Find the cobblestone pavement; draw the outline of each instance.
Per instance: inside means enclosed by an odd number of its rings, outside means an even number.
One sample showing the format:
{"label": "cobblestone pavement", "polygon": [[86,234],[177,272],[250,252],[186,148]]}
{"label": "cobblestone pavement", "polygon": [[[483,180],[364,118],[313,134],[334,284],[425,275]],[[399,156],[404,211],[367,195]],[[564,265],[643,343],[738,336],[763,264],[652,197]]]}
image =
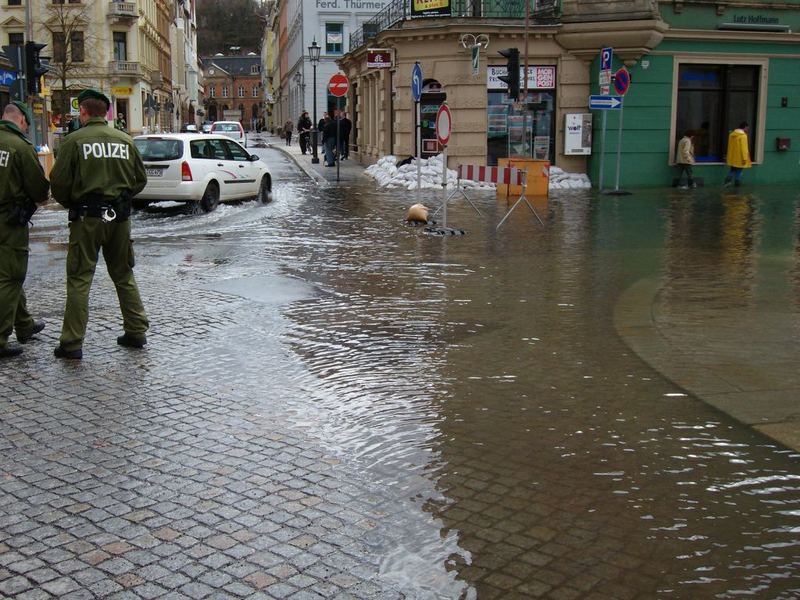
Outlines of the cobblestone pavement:
{"label": "cobblestone pavement", "polygon": [[[465,207],[454,206],[453,217],[471,236],[449,245],[401,225],[406,199],[364,187],[318,190],[285,161],[269,153],[279,180],[273,204],[225,206],[206,216],[167,211],[136,214],[137,276],[152,324],[145,351],[117,347],[120,320],[113,288],[101,267],[93,289],[83,362],[53,360],[63,307],[65,241],[64,213],[51,208],[37,215],[27,289],[30,307],[48,326],[18,359],[0,362],[0,589],[0,598],[329,598],[602,599],[798,597],[797,455],[695,399],[637,358],[616,335],[612,315],[619,291],[657,269],[658,201],[596,207],[588,196],[553,201],[544,214],[548,227],[533,235],[528,214],[512,218],[502,238]],[[482,197],[481,209],[493,219],[502,208]]]}

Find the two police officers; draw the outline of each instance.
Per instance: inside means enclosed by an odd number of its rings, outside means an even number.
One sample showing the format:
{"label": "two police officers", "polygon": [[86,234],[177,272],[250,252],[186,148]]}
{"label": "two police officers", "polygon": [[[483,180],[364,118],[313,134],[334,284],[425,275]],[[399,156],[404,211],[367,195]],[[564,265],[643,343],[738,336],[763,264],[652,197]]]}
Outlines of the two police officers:
{"label": "two police officers", "polygon": [[53,196],[60,204],[69,209],[70,231],[67,259],[67,297],[60,342],[53,352],[57,358],[80,359],[88,318],[89,294],[101,248],[110,278],[115,285],[123,320],[124,334],[117,338],[118,345],[141,349],[146,343],[146,335],[149,325],[133,273],[134,261],[130,225],[131,199],[145,187],[147,180],[143,161],[131,138],[126,134],[107,125],[106,115],[111,103],[105,95],[89,88],[78,95],[81,127],[63,140],[50,179]]}
{"label": "two police officers", "polygon": [[47,201],[49,187],[35,149],[24,135],[31,123],[27,106],[21,102],[13,102],[6,107],[0,121],[0,359],[22,354],[22,347],[8,341],[12,331],[16,330],[17,341],[24,344],[45,327],[43,321],[34,321],[27,309],[23,285],[27,272],[29,248],[28,223],[37,205]]}

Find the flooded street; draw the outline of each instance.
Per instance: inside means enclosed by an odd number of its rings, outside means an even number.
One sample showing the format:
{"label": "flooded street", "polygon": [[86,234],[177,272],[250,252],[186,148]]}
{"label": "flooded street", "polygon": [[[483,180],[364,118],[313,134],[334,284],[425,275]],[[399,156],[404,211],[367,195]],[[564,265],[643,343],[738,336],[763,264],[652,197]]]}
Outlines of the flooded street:
{"label": "flooded street", "polygon": [[[316,186],[277,150],[259,150],[277,177],[273,203],[225,205],[211,214],[189,214],[180,207],[149,209],[134,215],[138,278],[152,322],[149,353],[110,370],[107,376],[125,381],[130,368],[139,384],[181,387],[251,405],[253,413],[277,414],[324,448],[368,493],[360,498],[371,507],[370,519],[359,519],[364,553],[377,571],[377,585],[385,598],[798,598],[800,589],[800,455],[702,398],[743,392],[735,377],[763,361],[750,375],[755,389],[787,394],[796,418],[800,346],[800,203],[792,189],[761,189],[734,194],[715,189],[642,191],[628,197],[599,197],[592,191],[560,192],[536,207],[546,226],[541,227],[522,206],[495,232],[506,205],[491,192],[469,193],[486,217],[480,218],[463,199],[449,203],[448,225],[466,230],[467,236],[437,238],[401,221],[414,193],[377,191],[369,180],[350,187]],[[54,337],[61,311],[65,213],[52,209],[37,215],[27,289],[40,289]],[[210,314],[195,320],[190,303],[170,306],[177,289],[197,293],[198,303],[215,302]],[[100,324],[100,296],[93,296],[94,335],[117,324]],[[644,338],[642,316],[665,334]],[[172,314],[180,314],[181,326],[165,331]],[[174,361],[156,357],[176,343]],[[426,204],[437,207],[439,194],[426,193]],[[748,395],[740,408],[759,412]],[[331,495],[350,493],[346,487],[329,490]]]}

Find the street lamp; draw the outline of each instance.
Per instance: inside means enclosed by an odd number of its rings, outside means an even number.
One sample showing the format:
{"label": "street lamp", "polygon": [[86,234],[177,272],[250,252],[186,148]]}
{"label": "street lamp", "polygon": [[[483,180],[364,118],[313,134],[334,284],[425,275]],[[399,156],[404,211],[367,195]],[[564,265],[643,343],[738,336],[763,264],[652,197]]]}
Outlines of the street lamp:
{"label": "street lamp", "polygon": [[312,157],[311,161],[314,165],[319,163],[318,150],[317,110],[317,104],[316,71],[320,56],[321,48],[314,39],[308,49],[308,54],[313,70],[313,86],[312,90],[313,96],[313,117],[311,137],[312,145]]}

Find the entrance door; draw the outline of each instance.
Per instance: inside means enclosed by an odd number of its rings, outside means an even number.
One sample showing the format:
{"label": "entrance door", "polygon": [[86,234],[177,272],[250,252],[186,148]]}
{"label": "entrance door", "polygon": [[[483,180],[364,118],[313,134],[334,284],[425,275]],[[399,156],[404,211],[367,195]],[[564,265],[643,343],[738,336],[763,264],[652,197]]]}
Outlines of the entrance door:
{"label": "entrance door", "polygon": [[129,131],[128,122],[130,116],[128,108],[128,99],[116,99],[116,116],[123,116],[126,126],[125,130]]}

